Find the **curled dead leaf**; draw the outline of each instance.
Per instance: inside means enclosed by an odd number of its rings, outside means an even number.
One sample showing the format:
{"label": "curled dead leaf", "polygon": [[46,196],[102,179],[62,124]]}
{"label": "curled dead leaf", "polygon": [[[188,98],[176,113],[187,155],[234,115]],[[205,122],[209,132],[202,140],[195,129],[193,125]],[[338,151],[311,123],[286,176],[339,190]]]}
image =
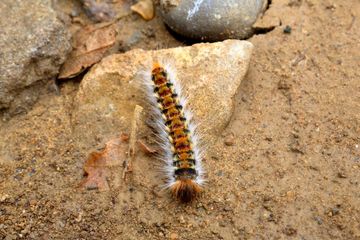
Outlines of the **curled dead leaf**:
{"label": "curled dead leaf", "polygon": [[82,180],[79,186],[84,189],[90,190],[93,189],[97,189],[101,191],[105,191],[109,190],[109,186],[107,181],[108,173],[110,167],[118,166],[122,166],[123,162],[127,156],[126,152],[128,147],[124,140],[120,137],[111,140],[107,142],[104,149],[100,152],[94,152],[90,153],[84,165],[84,169],[86,177]]}
{"label": "curled dead leaf", "polygon": [[137,13],[144,19],[148,21],[154,18],[155,14],[154,8],[152,0],[139,0],[137,3],[131,6],[131,10]]}

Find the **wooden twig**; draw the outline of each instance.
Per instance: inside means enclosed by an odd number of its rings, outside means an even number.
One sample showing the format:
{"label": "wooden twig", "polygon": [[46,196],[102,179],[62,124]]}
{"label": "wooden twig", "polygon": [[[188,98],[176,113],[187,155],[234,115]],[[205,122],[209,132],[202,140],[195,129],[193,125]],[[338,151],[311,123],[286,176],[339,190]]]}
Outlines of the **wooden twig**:
{"label": "wooden twig", "polygon": [[138,129],[138,124],[140,117],[141,113],[143,110],[142,106],[136,105],[134,111],[133,118],[131,124],[131,129],[129,141],[129,146],[127,154],[127,158],[124,165],[123,179],[126,179],[127,172],[128,173],[133,171],[133,167],[132,165],[135,158],[135,153],[136,137]]}
{"label": "wooden twig", "polygon": [[351,12],[352,19],[350,24],[347,28],[347,30],[350,30],[353,26],[355,22],[356,17],[354,13],[351,11],[350,14]]}

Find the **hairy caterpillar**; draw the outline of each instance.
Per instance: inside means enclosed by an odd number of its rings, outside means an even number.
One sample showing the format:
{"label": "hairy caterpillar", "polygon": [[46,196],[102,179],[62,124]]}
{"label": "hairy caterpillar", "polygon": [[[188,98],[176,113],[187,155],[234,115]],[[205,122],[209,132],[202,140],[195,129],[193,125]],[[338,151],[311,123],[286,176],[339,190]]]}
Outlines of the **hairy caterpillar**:
{"label": "hairy caterpillar", "polygon": [[169,188],[173,196],[183,202],[189,202],[196,198],[202,190],[202,186],[204,182],[203,175],[203,170],[201,166],[201,162],[202,154],[199,148],[198,139],[195,132],[196,128],[191,119],[191,113],[188,109],[185,99],[181,92],[181,88],[169,66],[164,66],[156,61],[153,65],[148,81],[148,95],[150,102],[154,107],[153,112],[155,121],[154,125],[160,136],[163,153],[163,158],[166,164],[165,169],[167,180],[166,188]]}

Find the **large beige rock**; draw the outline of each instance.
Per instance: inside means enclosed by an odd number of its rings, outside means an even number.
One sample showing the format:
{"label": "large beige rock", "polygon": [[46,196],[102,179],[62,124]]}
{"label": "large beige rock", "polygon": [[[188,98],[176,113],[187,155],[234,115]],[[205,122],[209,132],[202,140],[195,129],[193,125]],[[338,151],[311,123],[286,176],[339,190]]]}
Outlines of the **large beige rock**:
{"label": "large beige rock", "polygon": [[[253,45],[248,41],[228,40],[223,42],[214,43],[198,44],[188,47],[183,47],[153,51],[134,50],[123,54],[112,55],[104,59],[92,68],[82,81],[75,101],[76,105],[74,112],[75,133],[80,143],[86,148],[90,148],[123,131],[129,132],[133,111],[136,104],[143,105],[144,93],[139,90],[138,77],[141,72],[147,69],[151,70],[151,63],[157,59],[168,60],[176,69],[178,81],[181,83],[188,98],[189,104],[193,110],[194,119],[200,124],[199,128],[203,135],[205,141],[211,140],[222,131],[230,119],[233,108],[233,98],[248,68]],[[141,129],[147,129],[143,125]]]}

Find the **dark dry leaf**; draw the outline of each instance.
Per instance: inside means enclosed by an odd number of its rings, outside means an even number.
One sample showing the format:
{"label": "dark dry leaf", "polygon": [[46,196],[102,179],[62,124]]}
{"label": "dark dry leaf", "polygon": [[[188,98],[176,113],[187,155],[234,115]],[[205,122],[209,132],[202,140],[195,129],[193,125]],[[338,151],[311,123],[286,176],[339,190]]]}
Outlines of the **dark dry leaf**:
{"label": "dark dry leaf", "polygon": [[73,41],[73,50],[61,69],[58,78],[60,79],[67,78],[71,78],[76,76],[89,67],[101,60],[108,49],[113,46],[116,40],[116,32],[113,24],[101,24],[99,25],[90,25],[78,31],[75,35]]}

